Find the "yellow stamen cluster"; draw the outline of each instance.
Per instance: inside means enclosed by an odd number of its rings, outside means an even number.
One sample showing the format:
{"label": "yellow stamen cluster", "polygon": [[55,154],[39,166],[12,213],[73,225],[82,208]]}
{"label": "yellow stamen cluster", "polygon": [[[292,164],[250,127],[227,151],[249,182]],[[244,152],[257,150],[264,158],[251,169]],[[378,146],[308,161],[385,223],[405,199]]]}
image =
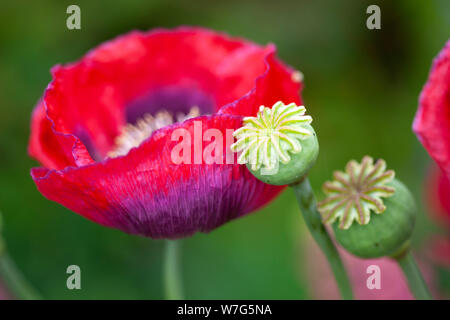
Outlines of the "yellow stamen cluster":
{"label": "yellow stamen cluster", "polygon": [[191,118],[198,117],[200,113],[199,107],[193,106],[188,114],[177,113],[175,122],[173,115],[167,111],[160,111],[154,116],[146,114],[135,123],[137,124],[128,124],[122,128],[121,133],[115,140],[115,147],[106,155],[112,158],[127,154],[131,149],[140,145],[145,140],[151,136],[154,131],[177,122],[181,122]]}

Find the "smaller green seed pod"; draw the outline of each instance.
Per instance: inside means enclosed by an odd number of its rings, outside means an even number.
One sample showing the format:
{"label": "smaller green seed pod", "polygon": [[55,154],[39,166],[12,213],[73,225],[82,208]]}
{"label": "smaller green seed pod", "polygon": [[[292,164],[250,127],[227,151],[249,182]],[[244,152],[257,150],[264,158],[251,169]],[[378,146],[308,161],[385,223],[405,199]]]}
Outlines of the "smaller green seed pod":
{"label": "smaller green seed pod", "polygon": [[[353,160],[346,166],[346,172],[336,172],[334,181],[325,183],[323,188],[328,197],[319,203],[318,207],[324,221],[330,223],[339,219],[339,223],[333,224],[334,233],[338,242],[351,253],[362,258],[374,258],[386,256],[395,256],[407,248],[414,228],[416,213],[416,207],[414,199],[407,187],[395,178],[392,170],[385,171],[385,161],[380,159],[374,166],[372,158],[365,156],[360,165]],[[355,219],[359,223],[352,223]],[[375,214],[371,215],[372,210]]]}
{"label": "smaller green seed pod", "polygon": [[306,109],[293,103],[285,105],[281,102],[276,102],[271,109],[261,106],[256,117],[244,117],[244,126],[234,132],[237,142],[232,145],[231,149],[236,152],[241,152],[237,162],[245,164],[255,177],[264,182],[273,185],[288,185],[301,181],[315,162],[318,156],[319,148],[317,137],[313,128],[310,124],[313,119],[309,116],[305,115]]}
{"label": "smaller green seed pod", "polygon": [[374,215],[371,220],[367,225],[353,224],[350,228],[346,230],[338,228],[336,224],[333,227],[336,238],[341,245],[350,252],[357,256],[364,258],[374,258],[386,256],[394,256],[407,247],[412,234],[415,222],[416,212],[416,208],[413,197],[405,185],[396,179],[388,184],[396,190],[393,196],[384,201],[386,209],[382,214]]}

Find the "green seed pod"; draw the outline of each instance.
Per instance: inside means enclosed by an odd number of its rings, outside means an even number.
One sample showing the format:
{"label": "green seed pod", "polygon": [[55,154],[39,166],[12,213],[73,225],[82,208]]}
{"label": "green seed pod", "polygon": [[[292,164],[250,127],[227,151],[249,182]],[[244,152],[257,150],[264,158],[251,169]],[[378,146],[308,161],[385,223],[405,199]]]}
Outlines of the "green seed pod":
{"label": "green seed pod", "polygon": [[293,103],[285,105],[281,102],[276,102],[271,109],[261,106],[256,117],[244,117],[244,126],[234,132],[237,142],[232,145],[231,150],[241,153],[237,161],[241,164],[246,164],[250,172],[263,182],[274,185],[285,185],[297,183],[305,176],[317,159],[319,148],[317,137],[313,128],[310,124],[313,119],[309,116],[305,116],[306,109],[302,106],[298,106]]}
{"label": "green seed pod", "polygon": [[[324,222],[332,223],[339,219],[339,223],[334,224],[333,227],[337,241],[349,252],[361,258],[373,258],[397,255],[408,247],[415,223],[416,208],[413,196],[404,184],[394,178],[394,174],[392,170],[385,171],[385,162],[380,159],[374,166],[372,158],[365,156],[360,165],[353,160],[347,165],[346,172],[334,172],[335,181],[324,183],[324,191],[328,197],[319,203],[318,208],[322,215]],[[352,223],[355,219],[359,223]],[[375,214],[371,215],[372,210]]]}

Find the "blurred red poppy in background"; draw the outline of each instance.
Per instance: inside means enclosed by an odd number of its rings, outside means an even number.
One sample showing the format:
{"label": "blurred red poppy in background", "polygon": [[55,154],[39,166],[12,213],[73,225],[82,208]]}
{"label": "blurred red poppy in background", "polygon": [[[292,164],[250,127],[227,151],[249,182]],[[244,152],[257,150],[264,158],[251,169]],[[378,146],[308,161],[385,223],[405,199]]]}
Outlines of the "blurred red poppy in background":
{"label": "blurred red poppy in background", "polygon": [[423,89],[419,101],[419,107],[413,123],[413,129],[419,139],[429,154],[437,164],[439,168],[432,167],[426,186],[426,192],[432,212],[436,214],[437,220],[442,224],[450,227],[450,41],[448,41],[433,63],[428,80]]}
{"label": "blurred red poppy in background", "polygon": [[[175,129],[182,128],[192,134],[195,121],[199,122],[203,132],[210,128],[218,129],[225,138],[226,130],[240,127],[243,116],[255,115],[260,105],[271,106],[277,101],[301,103],[299,93],[301,86],[299,73],[286,66],[275,57],[276,48],[272,45],[263,47],[250,42],[203,29],[182,27],[174,30],[159,30],[148,32],[133,32],[106,43],[91,51],[77,63],[52,68],[53,79],[33,113],[28,153],[42,163],[43,167],[31,169],[31,174],[40,192],[49,199],[57,202],[89,219],[105,226],[117,228],[126,232],[158,238],[176,238],[190,235],[198,231],[208,232],[228,221],[257,209],[275,197],[283,188],[264,184],[252,176],[245,167],[237,164],[195,162],[193,151],[191,164],[173,164],[170,151],[178,142],[170,138]],[[207,144],[201,137],[194,142],[202,154]],[[228,149],[222,153],[225,160]]]}
{"label": "blurred red poppy in background", "polygon": [[413,129],[419,139],[430,155],[444,172],[449,179],[450,177],[450,40],[434,61],[428,80],[423,89],[419,101],[419,107],[413,123]]}
{"label": "blurred red poppy in background", "polygon": [[433,218],[442,226],[450,231],[450,181],[445,173],[440,169],[433,165],[430,169],[430,173],[428,176],[428,180],[426,184],[426,198]]}
{"label": "blurred red poppy in background", "polygon": [[433,63],[428,80],[423,89],[419,101],[419,107],[413,123],[413,129],[419,139],[429,154],[437,164],[439,168],[432,167],[426,186],[426,194],[430,204],[431,210],[440,224],[447,225],[450,229],[450,41],[448,41]]}
{"label": "blurred red poppy in background", "polygon": [[450,181],[442,170],[434,166],[433,166],[426,185],[426,195],[429,211],[432,217],[442,229],[442,233],[429,238],[426,245],[426,254],[429,259],[439,270],[438,274],[442,279],[439,281],[443,295],[446,295],[450,297],[450,255]]}
{"label": "blurred red poppy in background", "polygon": [[426,196],[432,216],[439,225],[443,228],[444,234],[434,236],[428,240],[426,248],[427,255],[440,272],[439,273],[441,290],[444,295],[450,293],[450,282],[444,278],[450,279],[450,273],[444,270],[450,270],[450,42],[449,40],[433,63],[428,80],[424,87],[419,100],[419,107],[413,125],[414,131],[425,148],[439,167],[432,166],[426,185]]}

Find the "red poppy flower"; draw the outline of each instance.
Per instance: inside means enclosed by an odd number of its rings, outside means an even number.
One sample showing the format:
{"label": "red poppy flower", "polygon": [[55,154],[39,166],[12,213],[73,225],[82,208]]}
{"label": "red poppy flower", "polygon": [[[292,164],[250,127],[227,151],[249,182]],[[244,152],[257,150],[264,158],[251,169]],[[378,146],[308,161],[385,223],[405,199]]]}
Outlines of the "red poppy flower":
{"label": "red poppy flower", "polygon": [[434,61],[429,77],[428,81],[422,91],[419,101],[419,108],[415,117],[413,128],[419,139],[431,156],[450,179],[450,40],[438,56]]}
{"label": "red poppy flower", "polygon": [[208,129],[217,129],[225,138],[226,130],[240,128],[242,116],[254,116],[260,105],[271,106],[277,101],[301,103],[299,93],[301,85],[298,74],[277,60],[273,44],[263,47],[241,39],[236,39],[204,29],[183,27],[175,30],[159,30],[148,32],[133,32],[106,43],[91,51],[77,63],[52,68],[53,79],[33,113],[29,151],[44,167],[31,169],[31,174],[40,192],[49,199],[57,202],[87,218],[105,226],[121,229],[126,232],[158,238],[176,238],[190,235],[198,231],[207,232],[230,220],[254,211],[275,197],[283,188],[264,184],[252,176],[243,165],[238,165],[235,158],[230,164],[226,159],[230,154],[226,143],[219,154],[223,161],[197,161],[199,153],[203,154],[209,143],[207,137],[192,140],[191,164],[172,162],[171,152],[178,142],[171,139],[175,130],[182,129],[194,135],[196,128],[204,132]]}
{"label": "red poppy flower", "polygon": [[[414,120],[413,129],[424,146],[430,155],[436,162],[442,171],[434,170],[430,176],[430,180],[427,187],[428,191],[428,197],[431,201],[434,211],[440,213],[443,218],[447,213],[450,216],[450,143],[450,40],[446,45],[434,61],[428,80],[422,91],[419,101],[419,108]],[[444,220],[450,221],[449,217]]]}

